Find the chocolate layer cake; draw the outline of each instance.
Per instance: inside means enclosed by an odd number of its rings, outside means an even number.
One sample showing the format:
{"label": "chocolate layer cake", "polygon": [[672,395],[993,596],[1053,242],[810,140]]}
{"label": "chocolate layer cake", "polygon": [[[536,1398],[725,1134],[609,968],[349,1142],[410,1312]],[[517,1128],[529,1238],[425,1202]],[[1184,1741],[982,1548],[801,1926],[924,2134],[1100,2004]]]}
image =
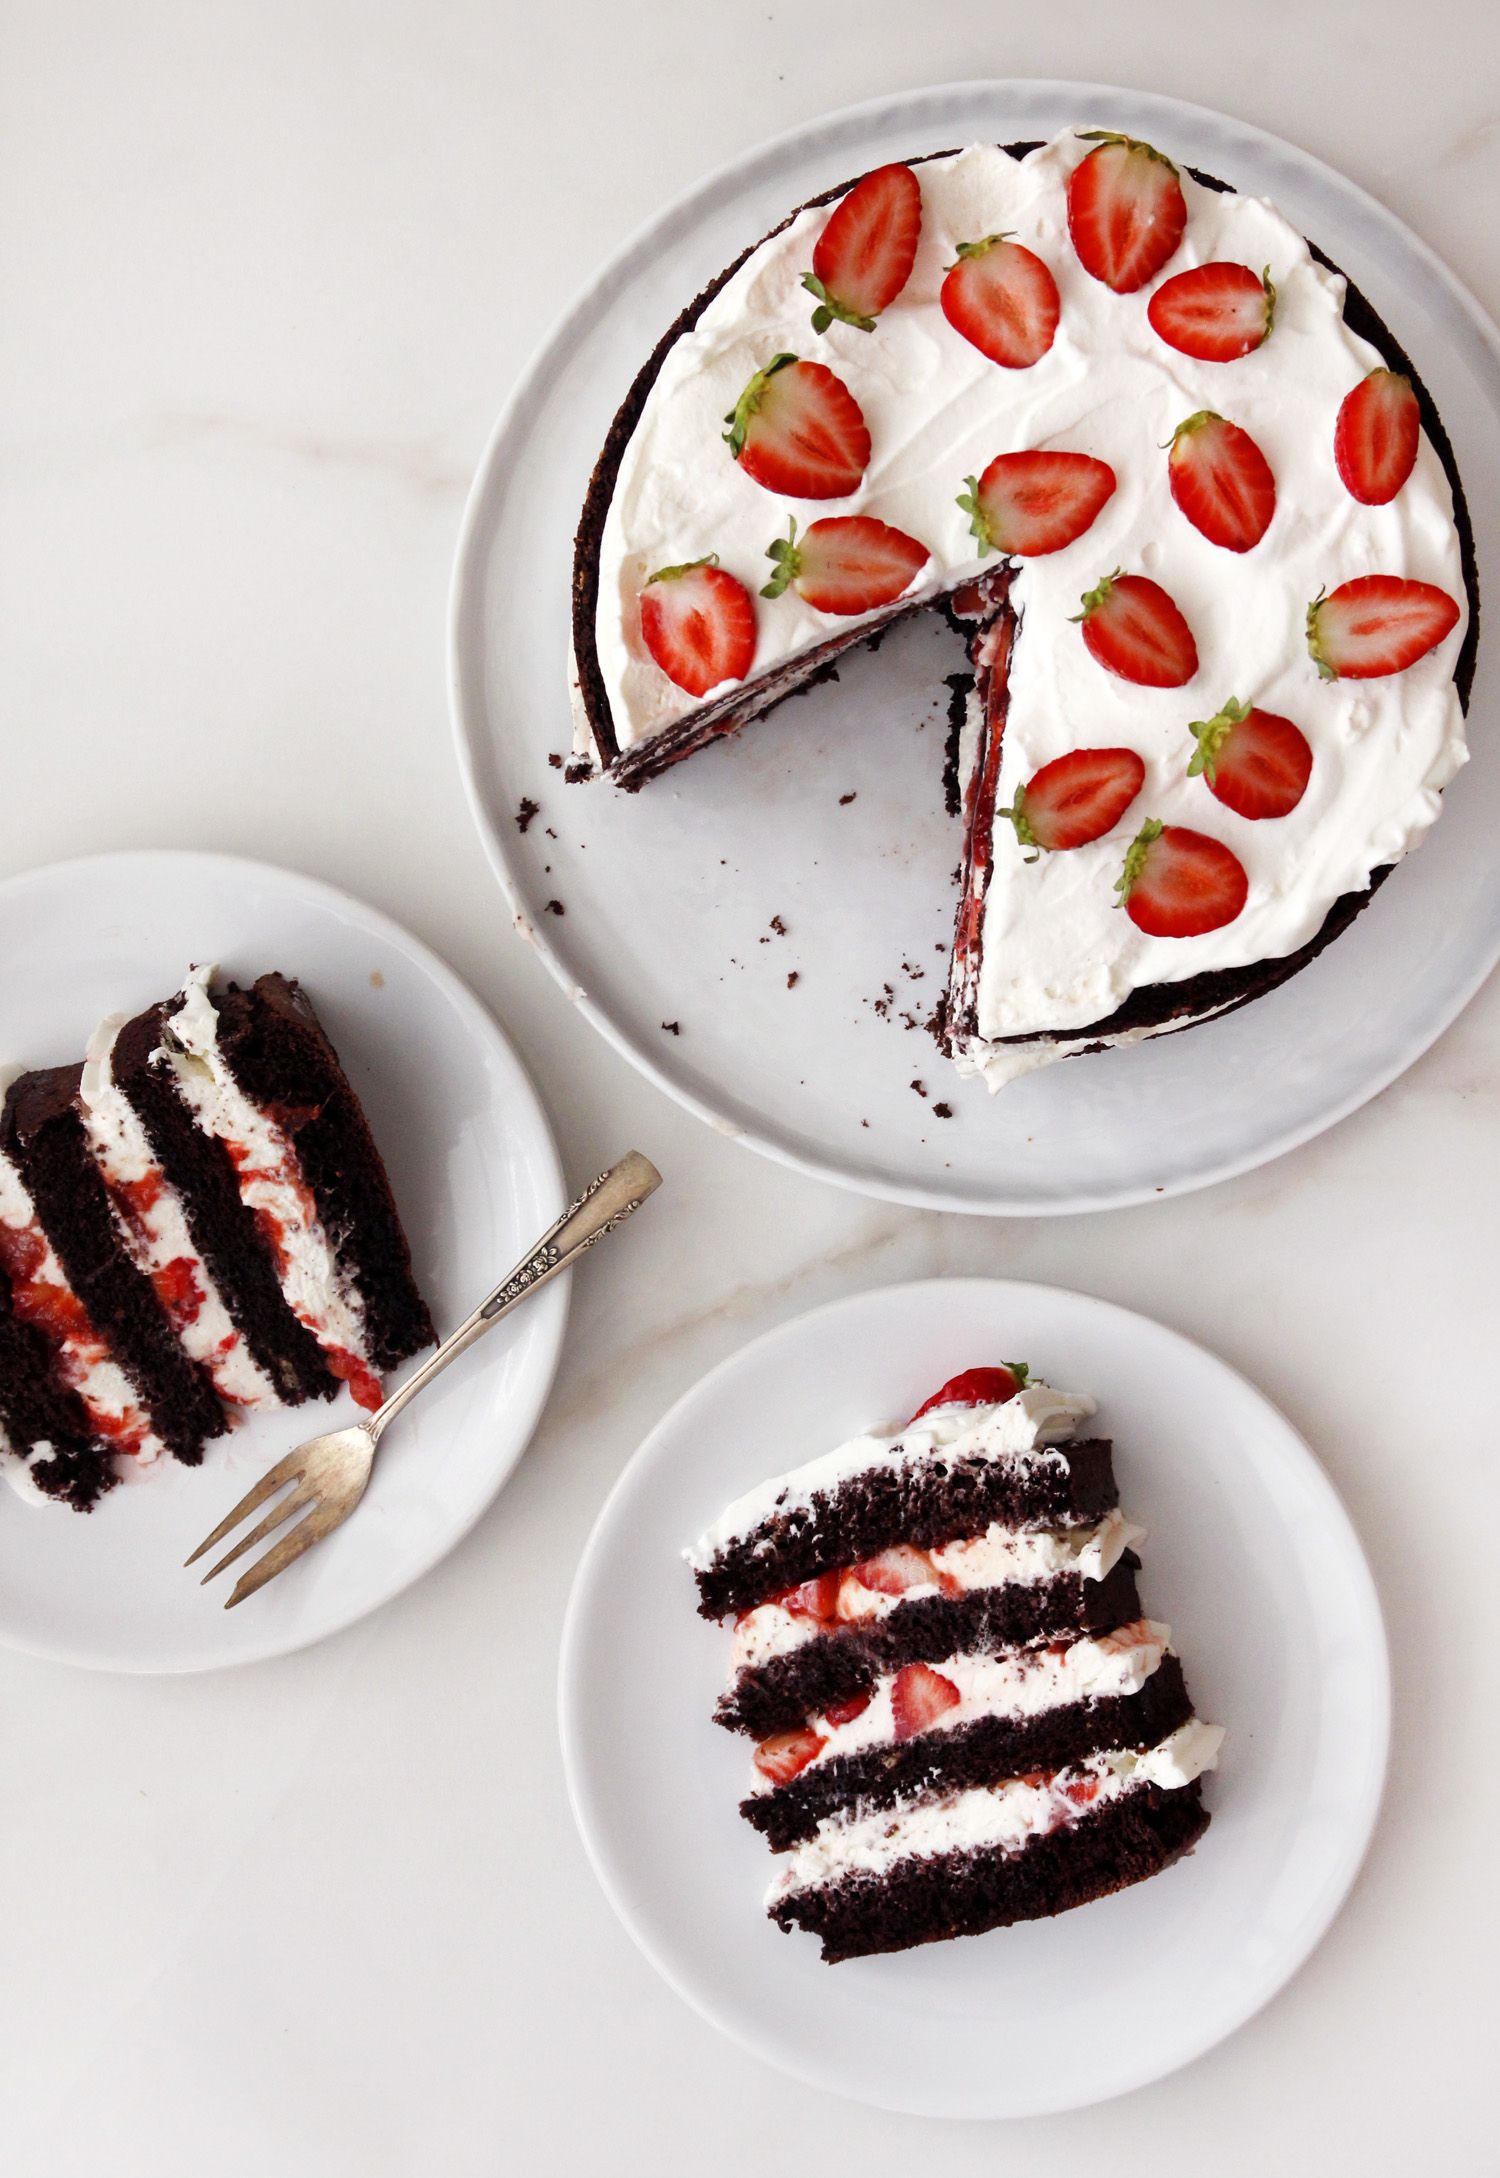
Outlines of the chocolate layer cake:
{"label": "chocolate layer cake", "polygon": [[773,1920],[819,1934],[828,1960],[894,1949],[1059,1911],[1154,1873],[1193,1843],[1207,1823],[1197,1779],[1213,1763],[1222,1734],[1195,1718],[1167,1627],[1142,1617],[1135,1582],[1139,1531],[1118,1510],[1109,1441],[1074,1437],[1093,1402],[1034,1382],[1015,1364],[956,1377],[902,1429],[867,1434],[737,1500],[689,1552],[704,1615],[735,1617],[730,1683],[715,1712],[718,1723],[754,1735],[754,1789],[740,1811],[783,1858],[767,1903]]}

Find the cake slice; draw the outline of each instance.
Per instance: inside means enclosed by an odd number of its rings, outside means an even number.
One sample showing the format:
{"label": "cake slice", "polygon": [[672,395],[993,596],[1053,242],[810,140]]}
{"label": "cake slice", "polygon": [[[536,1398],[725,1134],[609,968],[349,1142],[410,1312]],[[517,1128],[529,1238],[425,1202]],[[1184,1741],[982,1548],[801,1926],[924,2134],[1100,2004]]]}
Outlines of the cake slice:
{"label": "cake slice", "polygon": [[971,1370],[950,1381],[900,1429],[868,1433],[738,1499],[689,1552],[704,1615],[735,1618],[730,1675],[715,1721],[755,1736],[754,1784],[740,1811],[787,1860],[767,1900],[772,1919],[819,1934],[828,1960],[915,1944],[1060,1910],[1152,1873],[1195,1841],[1207,1821],[1195,1780],[1213,1760],[1220,1734],[1196,1720],[1167,1626],[1142,1617],[1135,1581],[1142,1532],[1120,1512],[1109,1440],[1072,1434],[1095,1412],[1087,1396],[1057,1391],[1014,1365]]}

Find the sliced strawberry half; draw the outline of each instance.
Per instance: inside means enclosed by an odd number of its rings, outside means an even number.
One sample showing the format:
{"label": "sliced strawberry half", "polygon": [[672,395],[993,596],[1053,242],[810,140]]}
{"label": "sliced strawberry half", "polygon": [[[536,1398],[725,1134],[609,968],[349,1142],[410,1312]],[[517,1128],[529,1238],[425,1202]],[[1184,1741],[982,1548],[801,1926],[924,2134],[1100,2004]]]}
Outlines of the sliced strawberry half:
{"label": "sliced strawberry half", "polygon": [[1147,935],[1175,938],[1202,935],[1231,923],[1244,908],[1248,892],[1247,874],[1236,856],[1220,841],[1194,830],[1150,820],[1145,824],[1127,852],[1123,872],[1115,887],[1131,920]]}
{"label": "sliced strawberry half", "polygon": [[777,1600],[791,1615],[821,1623],[831,1623],[836,1617],[841,1574],[837,1570],[822,1574],[781,1595]]}
{"label": "sliced strawberry half", "polygon": [[993,550],[1017,557],[1042,556],[1065,548],[1088,530],[1116,488],[1116,474],[1107,463],[1086,455],[1062,451],[1035,450],[1003,454],[991,462],[979,478],[967,477],[968,492],[958,495],[957,505],[971,517],[971,532],[979,541],[981,558]]}
{"label": "sliced strawberry half", "polygon": [[871,441],[862,412],[842,380],[826,366],[781,352],[752,377],[726,421],[725,441],[744,472],[766,489],[787,497],[817,499],[844,497],[858,486],[870,459]]}
{"label": "sliced strawberry half", "polygon": [[1155,291],[1148,306],[1148,320],[1161,339],[1176,350],[1198,360],[1223,363],[1239,359],[1260,346],[1273,326],[1276,294],[1267,269],[1260,277],[1242,263],[1217,261],[1176,274]]}
{"label": "sliced strawberry half", "polygon": [[725,682],[743,679],[750,670],[756,646],[755,606],[745,585],[717,565],[716,555],[702,560],[662,569],[650,577],[640,599],[641,636],[652,658],[673,683],[698,698]]}
{"label": "sliced strawberry half", "polygon": [[1437,586],[1392,576],[1374,575],[1353,579],[1310,603],[1307,615],[1308,648],[1324,679],[1382,677],[1405,670],[1439,644],[1458,622],[1459,606],[1449,594]]}
{"label": "sliced strawberry half", "polygon": [[1002,233],[958,245],[958,259],[947,271],[940,292],[940,305],[950,325],[989,359],[1006,368],[1021,369],[1034,365],[1053,344],[1060,313],[1059,292],[1051,271],[1039,256]]}
{"label": "sliced strawberry half", "polygon": [[1231,698],[1211,720],[1193,723],[1191,730],[1198,745],[1188,767],[1188,776],[1201,776],[1218,800],[1239,815],[1253,821],[1285,817],[1299,804],[1306,790],[1313,764],[1313,750],[1299,728],[1289,719]]}
{"label": "sliced strawberry half", "polygon": [[934,1577],[932,1563],[925,1552],[910,1544],[897,1544],[871,1558],[857,1564],[851,1569],[852,1577],[865,1588],[883,1594],[899,1595],[916,1586],[933,1583]]}
{"label": "sliced strawberry half", "polygon": [[1246,430],[1211,411],[1199,411],[1179,425],[1169,445],[1169,480],[1172,496],[1185,516],[1210,542],[1234,552],[1246,552],[1262,539],[1275,511],[1276,489],[1273,474],[1258,444]]}
{"label": "sliced strawberry half", "polygon": [[1026,1386],[1029,1374],[1027,1364],[1019,1363],[971,1369],[951,1378],[910,1417],[913,1423],[932,1410],[949,1405],[973,1407],[1004,1404]]}
{"label": "sliced strawberry half", "polygon": [[943,1715],[959,1704],[962,1696],[953,1681],[923,1662],[905,1666],[896,1676],[891,1691],[894,1741],[901,1743],[928,1729]]}
{"label": "sliced strawberry half", "polygon": [[766,598],[778,598],[789,586],[817,610],[833,615],[858,615],[899,600],[931,556],[926,546],[897,528],[868,516],[827,517],[812,523],[798,540],[795,518],[786,537],[775,540],[766,553],[776,564],[775,572],[760,593]]}
{"label": "sliced strawberry half", "polygon": [[752,1758],[756,1770],[774,1785],[779,1786],[790,1782],[815,1759],[827,1742],[821,1735],[808,1727],[768,1737],[757,1745]]}
{"label": "sliced strawberry half", "polygon": [[836,1726],[841,1726],[855,1720],[868,1708],[873,1697],[871,1691],[863,1691],[840,1702],[827,1705],[824,1711],[825,1721]]}
{"label": "sliced strawberry half", "polygon": [[1137,685],[1169,688],[1184,685],[1197,671],[1198,653],[1189,625],[1168,592],[1149,577],[1116,571],[1083,596],[1079,617],[1086,646],[1097,662],[1118,676]]}
{"label": "sliced strawberry half", "polygon": [[1026,858],[1035,862],[1042,851],[1067,851],[1095,841],[1114,828],[1139,793],[1145,778],[1145,765],[1136,752],[1123,748],[1075,749],[1041,767],[1017,793],[1012,807],[996,812],[1012,821],[1019,844],[1035,851]]}
{"label": "sliced strawberry half", "polygon": [[1385,368],[1376,368],[1355,386],[1341,404],[1335,427],[1334,451],[1339,475],[1352,496],[1363,504],[1382,505],[1392,500],[1410,476],[1417,456],[1421,424],[1419,402],[1408,377]]}
{"label": "sliced strawberry half", "polygon": [[1176,250],[1186,229],[1186,205],[1176,167],[1150,145],[1114,132],[1088,131],[1081,136],[1097,145],[1071,173],[1067,197],[1069,230],[1077,256],[1087,272],[1119,294],[1134,291],[1156,276]]}
{"label": "sliced strawberry half", "polygon": [[821,334],[835,319],[867,332],[874,330],[876,318],[899,294],[910,276],[921,230],[921,194],[917,177],[907,165],[889,164],[866,174],[835,207],[814,250],[813,268],[802,283],[816,299],[811,326]]}

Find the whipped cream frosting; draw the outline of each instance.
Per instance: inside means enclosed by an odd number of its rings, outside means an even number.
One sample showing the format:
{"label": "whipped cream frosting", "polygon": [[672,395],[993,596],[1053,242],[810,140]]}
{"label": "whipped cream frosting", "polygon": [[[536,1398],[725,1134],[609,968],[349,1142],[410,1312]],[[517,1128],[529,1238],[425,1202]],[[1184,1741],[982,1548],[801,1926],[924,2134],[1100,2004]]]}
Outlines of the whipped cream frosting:
{"label": "whipped cream frosting", "polygon": [[198,1306],[188,1319],[167,1310],[188,1355],[207,1369],[221,1397],[236,1404],[255,1406],[278,1403],[275,1390],[234,1325],[221,1294],[192,1237],[182,1200],[160,1169],[141,1119],[115,1080],[111,1057],[126,1016],[116,1014],[103,1020],[89,1040],[77,1103],[90,1149],[116,1204],[122,1237],[137,1266],[150,1278],[187,1264]]}
{"label": "whipped cream frosting", "polygon": [[334,1244],[320,1221],[310,1190],[304,1183],[292,1138],[240,1089],[219,1047],[217,1012],[207,989],[215,970],[212,964],[191,969],[178,1003],[166,1019],[163,1044],[152,1058],[171,1067],[177,1088],[198,1126],[225,1144],[235,1163],[241,1198],[251,1210],[265,1215],[276,1235],[275,1257],[286,1303],[331,1356],[352,1355],[367,1363],[369,1356],[361,1298],[341,1269]]}
{"label": "whipped cream frosting", "polygon": [[[1056,1531],[1019,1531],[994,1523],[980,1535],[943,1544],[925,1553],[935,1570],[932,1580],[918,1580],[898,1594],[867,1588],[849,1573],[840,1592],[840,1613],[867,1625],[902,1606],[929,1596],[1007,1586],[1030,1586],[1068,1574],[1094,1582],[1106,1577],[1126,1549],[1138,1546],[1146,1532],[1115,1510],[1096,1525]],[[731,1683],[742,1669],[755,1668],[824,1634],[823,1626],[773,1600],[749,1610],[736,1620],[732,1642]]]}
{"label": "whipped cream frosting", "polygon": [[[1168,1790],[1186,1787],[1216,1763],[1224,1731],[1194,1717],[1149,1751],[1113,1750],[1093,1756],[1035,1785],[1018,1779],[851,1820],[832,1817],[821,1823],[813,1836],[787,1854],[766,1898],[769,1905],[795,1893],[860,1872],[881,1875],[899,1860],[956,1851],[989,1849],[1017,1853],[1032,1839],[1070,1822],[1087,1819],[1093,1811],[1149,1783]],[[1083,1805],[1068,1793],[1068,1786],[1097,1788]]]}
{"label": "whipped cream frosting", "polygon": [[926,1460],[1001,1459],[1023,1466],[1064,1465],[1063,1456],[1046,1448],[1071,1435],[1078,1421],[1095,1413],[1095,1403],[1086,1395],[1061,1391],[1035,1380],[1004,1403],[975,1406],[952,1404],[931,1410],[918,1421],[888,1432],[863,1434],[788,1473],[771,1478],[732,1503],[683,1555],[695,1569],[708,1565],[730,1543],[795,1508],[803,1508],[857,1474],[884,1467],[901,1467]]}
{"label": "whipped cream frosting", "polygon": [[[1098,1637],[1086,1636],[1067,1646],[989,1654],[958,1654],[929,1666],[958,1689],[959,1701],[939,1716],[928,1729],[941,1733],[989,1716],[1021,1719],[1078,1702],[1137,1694],[1158,1667],[1170,1644],[1170,1627],[1146,1619]],[[839,1725],[818,1714],[810,1722],[825,1743],[800,1776],[836,1758],[895,1742],[893,1694],[897,1673],[877,1679],[869,1704],[857,1716]],[[772,1782],[757,1771],[752,1791],[762,1793],[775,1789]]]}
{"label": "whipped cream frosting", "polygon": [[[137,1441],[128,1455],[128,1465],[139,1467],[154,1461],[165,1451],[131,1382],[103,1341],[90,1325],[55,1341],[60,1375],[79,1398],[92,1425],[108,1441],[117,1442],[122,1432]],[[62,1265],[42,1230],[20,1172],[7,1154],[0,1150],[0,1223],[27,1237],[37,1256],[33,1278],[40,1284],[53,1287],[77,1300]],[[15,1481],[15,1468],[6,1462],[5,1478]],[[88,1322],[80,1306],[81,1326]]]}
{"label": "whipped cream frosting", "polygon": [[[622,748],[649,738],[696,706],[655,667],[639,637],[638,593],[652,570],[711,553],[757,593],[788,506],[742,472],[721,442],[724,417],[753,373],[781,349],[827,364],[844,378],[870,425],[873,457],[857,491],[841,502],[793,503],[798,517],[867,512],[917,536],[933,554],[909,594],[932,594],[985,567],[955,495],[1000,451],[1054,447],[1108,460],[1119,485],[1090,531],[1061,552],[1019,563],[1011,597],[1019,615],[997,808],[1044,763],[1079,745],[1129,745],[1147,762],[1146,786],[1119,828],[1102,842],[1028,863],[1001,819],[985,920],[975,1065],[994,1036],[1081,1028],[1110,1014],[1133,989],[1286,955],[1315,934],[1332,902],[1414,847],[1438,814],[1440,791],[1466,759],[1463,718],[1451,677],[1465,624],[1407,672],[1378,681],[1321,682],[1305,646],[1304,608],[1319,591],[1371,572],[1413,577],[1466,600],[1450,488],[1425,434],[1413,474],[1391,505],[1367,508],[1348,495],[1334,467],[1333,423],[1343,397],[1382,357],[1342,322],[1344,280],[1314,263],[1305,240],[1268,201],[1205,189],[1182,172],[1188,230],[1162,277],[1224,257],[1269,272],[1277,291],[1275,327],[1261,348],[1230,365],[1194,361],[1163,343],[1147,323],[1148,292],[1118,296],[1082,269],[1066,232],[1066,179],[1090,147],[1070,131],[1019,162],[988,144],[917,164],[924,224],[913,276],[871,335],[837,322],[815,335],[802,280],[829,209],[807,210],[756,249],[668,353],[621,463],[601,542],[596,648]],[[1227,842],[1248,870],[1248,904],[1226,928],[1188,941],[1147,937],[1116,909],[1113,887],[1129,840],[1147,816],[1195,827]],[[1060,287],[1061,321],[1052,349],[1029,370],[998,368],[946,323],[937,294],[960,241],[1006,230],[1043,257]],[[1278,510],[1262,543],[1242,556],[1209,544],[1172,503],[1164,445],[1184,418],[1210,407],[1251,432],[1278,478]],[[1256,824],[1236,817],[1186,774],[1192,721],[1211,717],[1232,695],[1294,718],[1315,750],[1310,787],[1290,817]],[[1187,687],[1163,691],[1129,685],[1098,667],[1071,621],[1084,591],[1115,568],[1148,574],[1171,592],[1195,633],[1201,667]],[[757,676],[853,624],[820,616],[791,591],[758,605]],[[1000,1054],[992,1078],[1022,1070]]]}

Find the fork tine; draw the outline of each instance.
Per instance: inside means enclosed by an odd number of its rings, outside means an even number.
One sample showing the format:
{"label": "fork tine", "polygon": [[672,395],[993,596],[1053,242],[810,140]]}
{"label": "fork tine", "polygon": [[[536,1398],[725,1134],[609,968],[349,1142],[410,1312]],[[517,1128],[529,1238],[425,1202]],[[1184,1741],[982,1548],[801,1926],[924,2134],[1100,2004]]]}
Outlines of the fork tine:
{"label": "fork tine", "polygon": [[203,1540],[183,1563],[188,1567],[217,1544],[241,1521],[290,1480],[301,1477],[301,1447],[280,1461],[249,1490],[236,1505]]}
{"label": "fork tine", "polygon": [[359,1500],[357,1495],[352,1501],[318,1503],[239,1578],[225,1605],[227,1611],[265,1585],[341,1521]]}
{"label": "fork tine", "polygon": [[315,1494],[313,1485],[304,1478],[298,1481],[289,1494],[277,1502],[260,1522],[237,1541],[223,1557],[218,1560],[202,1578],[201,1585],[206,1585],[245,1552],[263,1539],[309,1502]]}

